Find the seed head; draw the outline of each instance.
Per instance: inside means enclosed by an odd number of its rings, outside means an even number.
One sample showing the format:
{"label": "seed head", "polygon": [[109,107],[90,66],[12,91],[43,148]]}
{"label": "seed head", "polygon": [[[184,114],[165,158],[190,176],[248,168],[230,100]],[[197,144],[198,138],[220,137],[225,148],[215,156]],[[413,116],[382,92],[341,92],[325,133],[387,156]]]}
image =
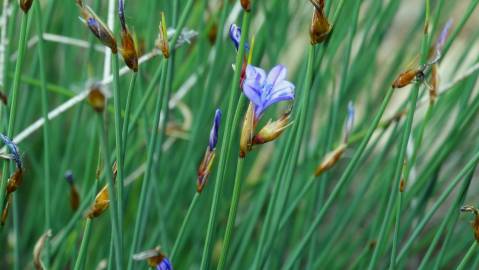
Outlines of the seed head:
{"label": "seed head", "polygon": [[19,3],[21,8],[25,14],[29,11],[32,5],[33,1],[34,0],[20,0]]}
{"label": "seed head", "polygon": [[326,40],[330,32],[332,27],[324,13],[324,0],[310,0],[314,7],[312,19],[310,29],[310,33],[311,45],[315,45],[322,42]]}
{"label": "seed head", "polygon": [[109,198],[109,194],[107,186],[105,185],[96,196],[94,204],[92,206],[86,216],[87,218],[92,219],[98,217],[102,214],[103,214],[105,210],[109,207],[109,202],[110,202]]}
{"label": "seed head", "polygon": [[116,54],[118,50],[116,41],[112,32],[104,22],[96,15],[92,9],[85,5],[79,5],[81,11],[81,15],[85,24],[86,24],[91,31],[103,44],[111,49],[112,53]]}
{"label": "seed head", "polygon": [[101,90],[98,86],[94,85],[90,90],[88,97],[88,101],[94,110],[99,113],[103,112],[105,108],[106,104],[106,100],[105,96]]}

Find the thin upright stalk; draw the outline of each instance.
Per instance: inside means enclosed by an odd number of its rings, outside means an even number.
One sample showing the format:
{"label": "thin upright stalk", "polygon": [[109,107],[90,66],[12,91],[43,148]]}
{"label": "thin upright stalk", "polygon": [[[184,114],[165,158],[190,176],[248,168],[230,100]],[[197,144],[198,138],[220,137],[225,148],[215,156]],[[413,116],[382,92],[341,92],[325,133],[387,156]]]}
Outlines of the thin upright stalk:
{"label": "thin upright stalk", "polygon": [[128,135],[129,123],[131,111],[133,95],[136,83],[136,80],[138,76],[138,72],[134,72],[132,75],[129,87],[126,101],[126,105],[124,117],[124,121],[122,127],[122,141],[123,145],[122,150],[122,158],[123,162],[125,160],[125,156],[126,148],[128,141]]}
{"label": "thin upright stalk", "polygon": [[235,224],[236,217],[240,195],[242,179],[242,175],[244,163],[244,158],[238,158],[235,177],[233,193],[230,207],[229,212],[226,230],[223,242],[223,246],[217,269],[221,270],[225,269],[225,266],[228,255],[229,248],[233,233],[233,229]]}
{"label": "thin upright stalk", "polygon": [[[22,19],[20,29],[20,38],[18,48],[18,54],[13,81],[13,84],[9,99],[10,101],[9,119],[7,131],[7,135],[10,139],[14,132],[17,109],[18,98],[18,94],[20,86],[20,81],[24,58],[26,46],[28,18],[29,17],[28,13],[22,13]],[[6,187],[8,173],[6,173],[8,169],[8,164],[6,161],[3,165],[2,172],[0,187],[0,202],[4,202],[5,197],[6,193],[4,191]]]}
{"label": "thin upright stalk", "polygon": [[[215,184],[213,199],[211,206],[205,243],[203,251],[202,260],[200,268],[201,270],[210,269],[209,265],[214,231],[216,222],[216,216],[224,179],[225,177],[226,165],[228,149],[232,144],[233,137],[233,133],[236,127],[233,124],[233,114],[238,96],[239,92],[238,90],[240,79],[241,68],[236,68],[232,82],[226,116],[226,126],[224,130],[224,136],[221,145],[219,155],[218,171]],[[242,33],[238,53],[236,57],[236,67],[241,67],[245,51],[244,48],[245,41],[248,34],[250,17],[250,12],[243,12]]]}
{"label": "thin upright stalk", "polygon": [[366,135],[362,141],[340,179],[329,196],[308,230],[304,235],[298,246],[294,249],[285,264],[284,269],[291,269],[306,245],[324,216],[327,210],[332,206],[333,202],[339,194],[341,190],[350,178],[360,159],[368,143],[377,127],[382,116],[392,96],[394,90],[390,89],[383,100],[379,110],[376,115],[371,124]]}
{"label": "thin upright stalk", "polygon": [[461,270],[466,269],[467,264],[471,258],[474,254],[478,245],[476,241],[475,240],[468,250],[466,254],[461,261],[456,269],[457,270]]}
{"label": "thin upright stalk", "polygon": [[[43,27],[42,13],[39,1],[35,1],[36,20],[38,40],[38,53],[39,67],[41,82],[41,94],[42,112],[44,120],[43,135],[43,142],[44,146],[43,151],[44,157],[44,184],[44,200],[45,222],[45,232],[51,228],[50,197],[51,199],[50,190],[50,180],[51,182],[50,172],[50,122],[48,118],[48,97],[46,76],[45,69],[44,44],[43,39],[43,32],[42,25]],[[50,242],[47,237],[45,245],[45,256],[44,260],[45,266],[48,270],[50,263]]]}
{"label": "thin upright stalk", "polygon": [[[100,113],[98,116],[98,121],[100,136],[100,143],[102,147],[102,153],[104,162],[105,174],[107,181],[108,185],[108,189],[110,200],[110,211],[109,211],[112,229],[113,246],[114,248],[116,269],[123,270],[122,257],[123,259],[120,239],[121,239],[119,228],[118,212],[118,208],[116,195],[114,186],[110,160],[108,142],[106,128],[103,117]],[[121,183],[117,183],[118,186]]]}
{"label": "thin upright stalk", "polygon": [[89,242],[90,235],[91,225],[92,220],[89,218],[87,218],[85,224],[82,241],[81,240],[80,250],[77,258],[74,265],[74,270],[79,270],[84,269],[84,263],[85,257]]}
{"label": "thin upright stalk", "polygon": [[191,214],[197,203],[200,195],[200,193],[196,192],[191,202],[184,219],[181,226],[177,237],[174,243],[172,250],[170,254],[170,260],[174,263],[175,256],[180,246],[183,239],[186,227],[189,223],[191,215]]}

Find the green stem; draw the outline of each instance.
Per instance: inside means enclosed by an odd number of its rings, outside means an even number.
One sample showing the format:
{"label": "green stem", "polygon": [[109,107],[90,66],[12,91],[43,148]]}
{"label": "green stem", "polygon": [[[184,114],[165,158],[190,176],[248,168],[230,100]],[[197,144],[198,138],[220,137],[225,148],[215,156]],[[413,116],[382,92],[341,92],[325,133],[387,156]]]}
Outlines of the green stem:
{"label": "green stem", "polygon": [[184,219],[179,231],[178,235],[174,243],[172,250],[170,254],[170,260],[174,263],[175,256],[177,251],[181,244],[182,240],[183,239],[186,227],[189,223],[190,218],[191,214],[197,203],[200,195],[200,193],[196,192],[191,202]]}
{"label": "green stem", "polygon": [[[50,190],[50,180],[51,182],[50,172],[50,122],[48,118],[48,97],[45,68],[44,45],[42,24],[43,26],[41,8],[39,2],[35,1],[36,20],[38,35],[38,57],[40,69],[41,87],[42,93],[41,98],[43,118],[44,118],[43,137],[44,149],[43,147],[44,159],[44,199],[45,221],[45,232],[51,228],[50,197],[51,199]],[[50,265],[50,242],[47,238],[45,245],[45,256],[44,260],[45,266],[48,269]]]}
{"label": "green stem", "polygon": [[85,227],[81,244],[79,253],[74,266],[74,270],[79,270],[84,269],[84,263],[86,252],[88,248],[90,233],[92,220],[89,218],[86,219]]}
{"label": "green stem", "polygon": [[123,150],[122,155],[122,159],[124,162],[125,158],[125,155],[127,143],[129,124],[130,117],[132,104],[133,94],[135,88],[136,80],[138,76],[138,72],[134,72],[132,75],[128,91],[125,110],[124,121],[122,128],[122,141],[123,145],[122,150]]}
{"label": "green stem", "polygon": [[133,265],[132,255],[138,250],[136,250],[138,246],[140,238],[141,221],[144,217],[143,216],[145,211],[147,195],[151,178],[153,161],[154,161],[154,152],[158,140],[157,131],[158,131],[160,114],[162,106],[162,98],[165,86],[166,75],[165,73],[168,61],[164,59],[161,64],[161,70],[160,91],[156,97],[154,114],[153,121],[153,132],[150,137],[148,145],[146,166],[145,173],[141,189],[137,213],[135,221],[133,236],[130,249],[130,255],[128,258],[129,263],[127,269],[132,270]]}
{"label": "green stem", "polygon": [[[111,210],[110,211],[110,215],[112,230],[113,244],[115,252],[115,256],[116,269],[123,269],[122,258],[123,259],[120,239],[121,239],[119,227],[118,212],[118,202],[116,196],[111,168],[112,163],[110,163],[108,141],[104,120],[102,115],[98,113],[98,123],[100,131],[100,141],[102,148],[102,152],[104,163],[105,174],[107,179]],[[117,183],[118,186],[121,183]]]}
{"label": "green stem", "polygon": [[381,105],[379,110],[374,119],[365,137],[362,141],[360,145],[354,155],[337,184],[327,199],[324,205],[321,209],[308,230],[304,235],[301,241],[298,245],[293,251],[290,256],[286,261],[284,269],[291,269],[296,261],[300,256],[302,251],[306,245],[324,216],[327,210],[332,206],[333,202],[340,192],[342,188],[347,182],[350,178],[360,159],[380,120],[391,98],[394,91],[393,89],[389,89]]}
{"label": "green stem", "polygon": [[460,263],[456,269],[457,270],[461,270],[466,269],[467,264],[468,262],[474,254],[476,249],[478,245],[476,241],[475,240],[468,250],[466,254],[463,258]]}
{"label": "green stem", "polygon": [[225,175],[226,165],[228,149],[232,144],[233,136],[232,136],[236,126],[233,125],[233,112],[239,93],[238,89],[239,85],[241,68],[244,54],[244,46],[246,38],[248,35],[250,16],[250,12],[244,12],[243,16],[241,40],[238,53],[236,57],[236,67],[231,87],[226,117],[226,126],[224,130],[224,137],[221,144],[219,155],[218,173],[216,178],[212,204],[211,206],[208,224],[206,239],[203,251],[202,260],[200,269],[203,270],[210,269],[209,264],[213,238],[213,233],[215,229],[217,211]]}
{"label": "green stem", "polygon": [[[124,182],[123,184],[124,176],[123,171],[124,167],[123,160],[123,144],[122,140],[121,105],[120,91],[119,72],[119,62],[117,53],[112,55],[113,88],[113,94],[115,113],[114,112],[115,132],[115,149],[117,165],[117,180],[118,184],[116,186],[117,191],[118,209],[117,213],[119,222],[119,243],[121,251],[123,250],[123,237],[122,233],[123,223],[123,190]],[[123,258],[122,256],[119,258]]]}
{"label": "green stem", "polygon": [[229,248],[233,233],[233,230],[235,223],[238,206],[240,196],[242,179],[242,175],[244,163],[244,158],[239,158],[237,162],[236,175],[235,173],[234,187],[233,192],[228,218],[226,230],[224,238],[222,251],[217,269],[222,270],[225,268],[225,265],[228,255]]}
{"label": "green stem", "polygon": [[[26,14],[22,12],[22,18],[20,30],[20,39],[18,47],[19,49],[18,54],[18,58],[16,63],[15,72],[13,80],[13,84],[9,100],[11,100],[10,106],[8,127],[7,131],[7,135],[10,139],[14,132],[16,115],[17,109],[18,98],[18,94],[20,86],[21,73],[23,65],[26,46],[28,19],[28,13]],[[4,162],[3,166],[1,179],[0,186],[0,202],[4,202],[5,197],[6,193],[2,191],[4,191],[6,187],[8,174],[6,173],[8,169],[8,162]]]}

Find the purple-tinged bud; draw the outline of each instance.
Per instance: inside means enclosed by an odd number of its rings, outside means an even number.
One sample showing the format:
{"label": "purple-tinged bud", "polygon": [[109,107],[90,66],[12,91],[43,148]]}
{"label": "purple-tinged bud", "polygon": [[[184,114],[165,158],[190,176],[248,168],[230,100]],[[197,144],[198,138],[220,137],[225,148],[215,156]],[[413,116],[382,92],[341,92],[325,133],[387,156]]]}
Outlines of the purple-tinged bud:
{"label": "purple-tinged bud", "polygon": [[[237,51],[239,48],[239,47],[241,39],[241,28],[235,24],[231,24],[229,31],[229,35],[231,40],[233,43]],[[249,45],[246,41],[245,43],[245,50],[248,51],[249,49]]]}
{"label": "purple-tinged bud", "polygon": [[348,142],[350,134],[351,134],[354,125],[355,115],[355,109],[354,104],[350,101],[348,104],[347,117],[345,125],[344,138],[343,142],[346,143]]}
{"label": "purple-tinged bud", "polygon": [[149,266],[154,268],[157,270],[173,270],[172,264],[171,263],[167,257],[162,253],[160,247],[156,247],[156,248],[149,250],[143,251],[139,253],[133,255],[133,260],[139,261],[143,261],[146,260]]}
{"label": "purple-tinged bud", "polygon": [[64,176],[66,181],[69,182],[67,183],[71,185],[74,183],[74,179],[73,172],[71,170],[67,170],[69,171],[66,171]]}
{"label": "purple-tinged bud", "polygon": [[209,141],[209,150],[212,151],[216,148],[217,143],[218,139],[218,136],[220,125],[222,114],[220,109],[216,109],[213,126],[210,132]]}
{"label": "purple-tinged bud", "polygon": [[20,157],[19,151],[17,145],[9,138],[3,134],[0,133],[0,140],[6,145],[9,150],[11,154],[11,158],[13,159],[16,164],[17,169],[21,171],[23,169],[22,165],[22,161]]}
{"label": "purple-tinged bud", "polygon": [[112,32],[100,18],[94,13],[92,9],[85,5],[86,6],[80,6],[81,10],[81,14],[83,18],[85,23],[91,31],[100,41],[103,44],[111,49],[112,53],[116,54],[118,50],[116,41]]}
{"label": "purple-tinged bud", "polygon": [[28,12],[30,9],[32,5],[33,1],[34,0],[20,0],[19,2],[20,6],[24,13],[28,13]]}
{"label": "purple-tinged bud", "polygon": [[135,72],[139,71],[138,70],[138,55],[133,37],[127,27],[124,12],[124,0],[119,0],[119,16],[121,27],[121,41],[122,45],[120,49],[120,52],[123,58],[125,63],[129,68]]}

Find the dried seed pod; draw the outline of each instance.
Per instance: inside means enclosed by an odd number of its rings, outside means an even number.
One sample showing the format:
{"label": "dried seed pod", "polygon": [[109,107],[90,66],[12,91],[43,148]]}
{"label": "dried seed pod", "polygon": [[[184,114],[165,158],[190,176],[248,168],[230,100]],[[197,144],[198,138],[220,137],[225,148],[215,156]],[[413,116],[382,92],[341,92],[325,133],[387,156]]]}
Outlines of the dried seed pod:
{"label": "dried seed pod", "polygon": [[463,212],[469,212],[473,213],[475,217],[474,221],[471,222],[472,230],[473,228],[474,237],[477,242],[479,242],[479,211],[476,207],[469,205],[465,205],[461,207],[460,211]]}
{"label": "dried seed pod", "polygon": [[165,58],[169,58],[170,53],[169,52],[168,36],[167,32],[166,21],[165,17],[164,12],[161,12],[161,21],[159,27],[159,34],[158,38],[156,42],[156,47],[160,49],[162,53]]}
{"label": "dried seed pod", "polygon": [[94,204],[92,206],[86,216],[87,218],[92,219],[100,216],[109,206],[109,202],[110,202],[109,198],[109,194],[107,186],[105,185],[96,196]]}
{"label": "dried seed pod", "polygon": [[394,80],[394,81],[392,85],[393,88],[402,88],[410,84],[415,81],[422,81],[424,77],[424,74],[422,70],[418,69],[410,69],[403,72]]}
{"label": "dried seed pod", "polygon": [[254,114],[253,104],[251,103],[250,103],[243,122],[243,125],[241,133],[240,142],[240,152],[239,157],[244,158],[248,152],[250,152],[252,147],[253,141],[253,136],[255,127]]}
{"label": "dried seed pod", "polygon": [[25,14],[29,11],[32,5],[33,1],[34,0],[20,0],[19,3],[21,8]]}
{"label": "dried seed pod", "polygon": [[106,100],[105,96],[99,87],[94,85],[90,90],[88,97],[88,101],[94,110],[99,113],[103,112],[105,108],[106,104]]}
{"label": "dried seed pod", "polygon": [[310,0],[314,7],[312,19],[310,27],[310,36],[311,44],[314,45],[321,43],[327,39],[332,28],[324,12],[324,0]]}
{"label": "dried seed pod", "polygon": [[45,269],[41,260],[41,254],[48,238],[52,237],[52,231],[49,229],[39,238],[34,247],[33,254],[33,262],[36,270],[41,270]]}
{"label": "dried seed pod", "polygon": [[249,12],[251,9],[251,1],[249,0],[240,0],[241,5],[245,11]]}
{"label": "dried seed pod", "polygon": [[22,182],[23,174],[22,170],[18,169],[13,173],[13,174],[8,181],[6,190],[8,195],[16,191],[21,184]]}
{"label": "dried seed pod", "polygon": [[326,171],[332,168],[338,161],[341,157],[345,150],[347,146],[348,145],[343,143],[334,150],[326,155],[326,156],[321,163],[321,164],[316,168],[315,173],[316,178]]}
{"label": "dried seed pod", "polygon": [[122,47],[120,48],[120,52],[123,58],[125,63],[129,68],[135,72],[139,71],[138,70],[138,56],[134,40],[130,32],[122,30],[121,33],[122,43]]}
{"label": "dried seed pod", "polygon": [[273,122],[271,120],[254,136],[252,144],[254,145],[267,143],[276,139],[282,134],[284,130],[292,124],[292,123],[289,122],[290,118],[290,111],[287,111],[289,112],[284,113],[279,119]]}

